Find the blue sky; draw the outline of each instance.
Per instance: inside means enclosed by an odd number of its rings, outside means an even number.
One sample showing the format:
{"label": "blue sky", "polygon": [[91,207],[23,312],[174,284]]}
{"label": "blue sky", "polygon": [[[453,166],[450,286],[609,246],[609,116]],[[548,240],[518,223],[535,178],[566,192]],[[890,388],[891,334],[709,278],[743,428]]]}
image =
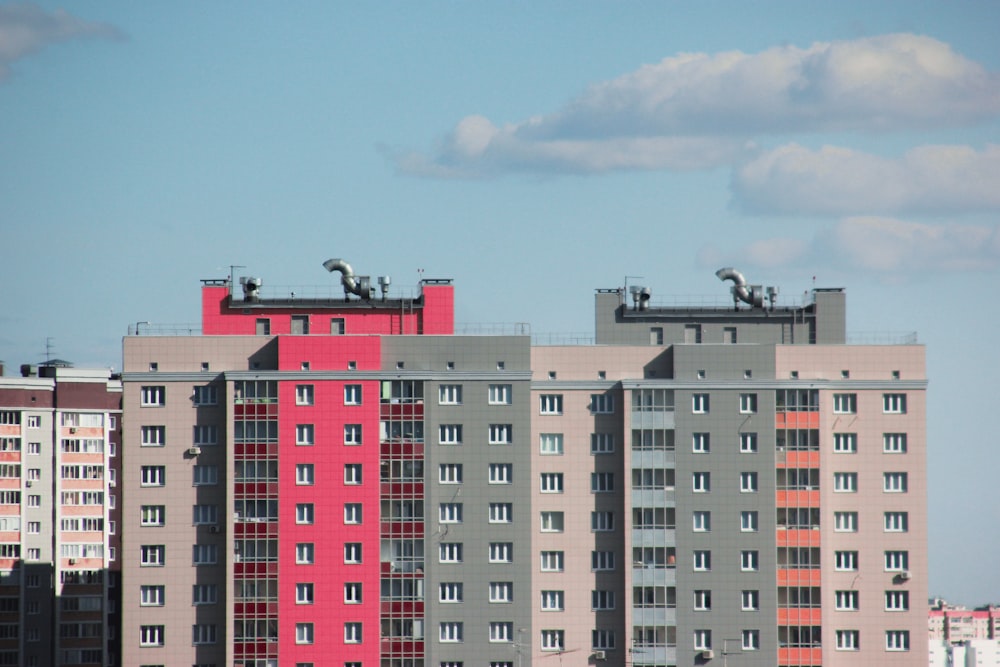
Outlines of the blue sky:
{"label": "blue sky", "polygon": [[234,263],[272,287],[334,284],[320,263],[342,256],[361,274],[389,274],[402,291],[424,276],[455,278],[460,322],[530,322],[535,333],[590,333],[593,326],[593,288],[620,286],[626,276],[642,276],[657,297],[728,294],[713,270],[734,264],[753,282],[778,285],[789,298],[817,285],[847,287],[850,332],[916,332],[929,349],[931,592],[962,603],[1000,602],[1000,505],[990,499],[999,456],[985,420],[1000,362],[993,340],[1000,323],[996,292],[1000,266],[1000,51],[995,36],[1000,10],[997,2],[635,2],[137,3],[77,1],[64,10],[52,3],[0,5],[0,357],[10,367],[43,360],[48,336],[56,356],[83,365],[120,366],[120,342],[130,322],[198,323],[200,278],[224,277]]}

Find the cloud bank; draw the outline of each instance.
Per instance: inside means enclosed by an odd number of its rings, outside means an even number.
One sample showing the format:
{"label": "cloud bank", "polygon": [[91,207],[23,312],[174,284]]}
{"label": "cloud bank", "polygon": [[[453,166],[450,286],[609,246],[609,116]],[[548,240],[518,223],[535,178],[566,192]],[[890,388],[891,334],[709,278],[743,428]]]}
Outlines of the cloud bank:
{"label": "cloud bank", "polygon": [[600,172],[629,169],[696,169],[712,167],[747,158],[754,137],[819,132],[892,132],[913,129],[963,126],[988,120],[1000,114],[1000,76],[952,51],[949,45],[929,37],[905,33],[845,41],[816,43],[805,49],[784,45],[753,54],[739,52],[678,54],[620,77],[593,85],[563,109],[515,123],[499,125],[482,116],[466,116],[431,153],[400,153],[395,156],[397,167],[407,174],[440,177],[474,177],[509,172]]}
{"label": "cloud bank", "polygon": [[107,24],[86,21],[75,17],[62,10],[47,12],[37,6],[28,4],[0,5],[0,82],[10,75],[10,65],[14,62],[39,51],[52,44],[82,38],[120,39],[123,34],[116,28]]}

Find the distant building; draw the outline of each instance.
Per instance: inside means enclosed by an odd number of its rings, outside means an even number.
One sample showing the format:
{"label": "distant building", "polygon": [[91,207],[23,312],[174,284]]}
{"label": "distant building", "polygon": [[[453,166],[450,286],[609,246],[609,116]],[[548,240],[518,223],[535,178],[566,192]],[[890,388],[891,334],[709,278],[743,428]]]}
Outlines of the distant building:
{"label": "distant building", "polygon": [[115,665],[120,659],[119,613],[121,609],[117,553],[120,545],[117,478],[121,468],[117,450],[120,443],[121,382],[107,370],[76,369],[66,362],[56,361],[36,366],[22,366],[22,377],[0,376],[0,665],[46,666],[53,665]]}
{"label": "distant building", "polygon": [[148,327],[124,340],[125,467],[124,471],[123,664],[375,667],[773,665],[912,665],[928,653],[923,602],[927,595],[924,349],[911,338],[887,344],[848,344],[845,295],[842,289],[815,289],[801,305],[778,306],[775,290],[750,285],[733,269],[717,274],[733,283],[733,303],[657,306],[646,289],[596,291],[596,341],[586,345],[532,345],[527,329],[480,335],[456,334],[451,280],[424,280],[413,297],[391,298],[337,259],[326,266],[341,273],[346,297],[263,296],[257,279],[203,281],[201,334],[167,337]]}

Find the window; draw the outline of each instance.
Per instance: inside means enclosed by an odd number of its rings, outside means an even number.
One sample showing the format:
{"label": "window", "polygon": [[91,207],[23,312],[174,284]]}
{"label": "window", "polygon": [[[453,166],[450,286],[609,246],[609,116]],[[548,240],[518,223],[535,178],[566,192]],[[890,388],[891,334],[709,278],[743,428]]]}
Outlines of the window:
{"label": "window", "polygon": [[296,604],[314,604],[314,585],[311,583],[296,583]]}
{"label": "window", "polygon": [[314,385],[296,385],[296,405],[314,405]]}
{"label": "window", "polygon": [[351,446],[362,445],[362,424],[344,424],[344,444]]}
{"label": "window", "polygon": [[344,465],[344,481],[345,485],[357,485],[362,484],[362,464],[358,463],[349,463]]}
{"label": "window", "polygon": [[541,561],[540,570],[546,572],[560,572],[564,570],[564,552],[560,551],[542,551],[540,555]]}
{"label": "window", "polygon": [[710,491],[710,472],[694,472],[692,475],[692,491],[695,493],[706,493]]}
{"label": "window", "polygon": [[740,488],[742,493],[756,493],[758,490],[758,472],[740,472]]}
{"label": "window", "polygon": [[153,646],[163,646],[165,639],[165,626],[161,625],[140,625],[140,646],[146,647]]}
{"label": "window", "polygon": [[464,629],[462,622],[441,622],[439,628],[439,641],[443,643],[453,643],[462,642]]}
{"label": "window", "polygon": [[296,445],[313,445],[315,441],[314,425],[310,424],[300,424],[296,426]]}
{"label": "window", "polygon": [[741,532],[755,532],[759,531],[758,513],[757,511],[741,511]]}
{"label": "window", "polygon": [[711,511],[694,511],[692,515],[692,522],[693,524],[692,528],[694,532],[707,532],[711,530]]}
{"label": "window", "polygon": [[489,544],[489,563],[513,563],[513,543],[507,542],[494,542]]}
{"label": "window", "polygon": [[853,393],[846,393],[842,394],[834,394],[833,397],[835,414],[853,414],[857,412],[857,395]]}
{"label": "window", "polygon": [[712,635],[711,630],[703,629],[696,629],[694,632],[694,648],[696,651],[709,650],[712,648]]}
{"label": "window", "polygon": [[193,444],[199,446],[215,446],[218,442],[218,428],[214,425],[197,425],[193,427]]}
{"label": "window", "polygon": [[888,572],[898,572],[909,570],[908,557],[908,551],[884,551],[884,570]]}
{"label": "window", "polygon": [[201,605],[216,604],[218,599],[218,586],[215,584],[195,584],[192,588],[192,604],[197,606]]}
{"label": "window", "polygon": [[839,611],[857,611],[859,608],[859,594],[857,590],[839,590],[835,592],[835,609]]}
{"label": "window", "polygon": [[296,524],[310,524],[314,523],[314,505],[311,503],[300,503],[296,505]]}
{"label": "window", "polygon": [[548,511],[543,511],[541,514],[541,532],[563,532],[564,526],[564,512]]}
{"label": "window", "polygon": [[541,483],[541,493],[562,493],[564,489],[563,483],[564,481],[564,477],[563,473],[541,473],[540,477]]}
{"label": "window", "polygon": [[315,483],[314,464],[307,464],[301,463],[296,465],[296,485],[312,485]]}
{"label": "window", "polygon": [[760,631],[755,629],[749,630],[742,630],[742,649],[745,651],[752,651],[760,649]]}
{"label": "window", "polygon": [[140,430],[141,438],[141,446],[146,447],[163,447],[165,444],[165,426],[160,425],[158,426],[141,426]]}
{"label": "window", "polygon": [[540,434],[540,453],[543,455],[563,455],[563,434],[550,434]]}
{"label": "window", "polygon": [[358,384],[348,384],[344,386],[344,405],[362,405],[362,385]]}
{"label": "window", "polygon": [[888,414],[905,414],[907,411],[907,406],[906,402],[907,398],[906,394],[883,394],[883,413]]}
{"label": "window", "polygon": [[757,394],[753,393],[741,393],[739,399],[739,410],[741,414],[752,414],[757,412]]}
{"label": "window", "polygon": [[607,472],[591,473],[591,491],[594,493],[614,492],[614,477],[613,473]]}
{"label": "window", "polygon": [[462,404],[462,385],[454,384],[443,384],[439,386],[439,405],[458,405]]}
{"label": "window", "polygon": [[692,394],[692,414],[707,414],[709,411],[709,394],[704,393]]}
{"label": "window", "polygon": [[462,523],[463,517],[463,503],[441,503],[439,506],[439,522],[445,524],[451,524]]}
{"label": "window", "polygon": [[41,443],[37,442],[29,442],[27,452],[30,455],[39,455],[41,451]]}
{"label": "window", "polygon": [[609,650],[615,648],[615,633],[613,630],[595,629],[592,632],[592,647],[597,650]]}
{"label": "window", "polygon": [[460,484],[463,480],[463,468],[462,464],[454,463],[439,464],[439,483],[444,484]]}
{"label": "window", "polygon": [[909,611],[909,591],[900,590],[894,591],[885,591],[885,611]]}
{"label": "window", "polygon": [[140,549],[140,565],[144,567],[163,567],[165,560],[165,545],[142,545]]}
{"label": "window", "polygon": [[909,651],[910,647],[910,636],[908,630],[887,630],[885,633],[886,651]]}
{"label": "window", "polygon": [[564,630],[541,630],[541,650],[546,651],[561,651],[565,650],[564,634]]}
{"label": "window", "polygon": [[488,484],[512,484],[512,464],[508,463],[490,463],[488,466]]}
{"label": "window", "polygon": [[887,493],[906,493],[908,489],[908,474],[905,472],[887,472],[883,474],[883,491]]}
{"label": "window", "polygon": [[510,405],[512,401],[512,385],[508,384],[490,384],[488,387],[488,403],[491,405]]}
{"label": "window", "polygon": [[141,518],[140,525],[145,526],[155,526],[159,527],[165,525],[165,506],[161,505],[143,505],[141,508]]}
{"label": "window", "polygon": [[513,633],[513,624],[510,622],[490,622],[489,627],[489,642],[511,642]]}
{"label": "window", "polygon": [[362,543],[345,543],[344,548],[345,556],[343,561],[347,564],[357,564],[362,563]]}
{"label": "window", "polygon": [[612,590],[594,590],[592,593],[592,609],[596,611],[605,611],[615,609],[615,592]]}
{"label": "window", "polygon": [[344,644],[350,644],[361,643],[363,638],[362,635],[362,623],[358,622],[344,622]]}
{"label": "window", "polygon": [[883,453],[904,454],[907,452],[907,435],[904,433],[885,433],[883,436]]}
{"label": "window", "polygon": [[592,571],[613,571],[615,568],[615,553],[612,551],[592,551]]}
{"label": "window", "polygon": [[142,386],[140,393],[140,405],[143,407],[161,407],[165,405],[165,386]]}
{"label": "window", "polygon": [[[27,417],[27,428],[31,429],[35,429],[40,428],[40,416],[36,415],[31,415]],[[110,427],[114,430],[114,424]],[[111,418],[114,419],[114,417]]]}
{"label": "window", "polygon": [[489,424],[489,444],[512,444],[512,424]]}
{"label": "window", "polygon": [[345,503],[344,508],[344,523],[349,525],[360,524],[363,522],[362,503]]}
{"label": "window", "polygon": [[908,532],[908,512],[884,512],[884,532]]}
{"label": "window", "polygon": [[441,582],[439,585],[439,602],[444,603],[462,603],[464,598],[463,591],[464,586],[462,582]]}
{"label": "window", "polygon": [[745,550],[741,552],[741,571],[759,571],[759,552],[756,550]]}
{"label": "window", "polygon": [[693,609],[696,611],[706,611],[711,610],[711,590],[693,590],[694,598]]}
{"label": "window", "polygon": [[838,630],[835,632],[836,642],[836,650],[849,651],[857,651],[860,649],[859,640],[859,630]]}
{"label": "window", "polygon": [[858,512],[834,512],[834,532],[857,532],[858,528]]}
{"label": "window", "polygon": [[165,466],[141,466],[140,486],[165,486]]}
{"label": "window", "polygon": [[362,591],[362,582],[344,582],[344,600],[345,604],[361,604],[363,600]]}
{"label": "window", "polygon": [[540,413],[544,415],[559,415],[563,414],[563,396],[560,394],[542,394],[540,397]]}
{"label": "window", "polygon": [[695,453],[709,453],[710,449],[710,437],[708,433],[692,433],[692,451]]}
{"label": "window", "polygon": [[163,606],[165,597],[165,586],[161,585],[142,585],[140,588],[140,606]]}
{"label": "window", "polygon": [[217,626],[213,624],[197,624],[192,626],[192,641],[193,645],[215,644],[217,640]]}
{"label": "window", "polygon": [[614,395],[609,393],[604,394],[592,394],[591,397],[590,410],[592,414],[612,414],[614,411]]}
{"label": "window", "polygon": [[597,532],[605,532],[614,530],[614,516],[613,512],[607,511],[595,511],[591,513],[591,530]]}
{"label": "window", "polygon": [[195,465],[193,468],[193,486],[210,486],[218,484],[218,467],[214,465]]}
{"label": "window", "polygon": [[488,516],[489,523],[512,523],[512,503],[489,503]]}
{"label": "window", "polygon": [[858,567],[858,551],[835,551],[835,570],[840,571],[857,571]]}
{"label": "window", "polygon": [[858,489],[858,478],[857,473],[851,472],[834,472],[834,492],[845,493],[856,493]]}
{"label": "window", "polygon": [[697,550],[693,552],[693,571],[707,571],[711,570],[711,552],[707,550]]}
{"label": "window", "polygon": [[[314,641],[314,627],[313,623],[297,623],[295,627],[296,635],[295,644],[312,644]],[[345,641],[347,641],[346,636],[345,637]]]}
{"label": "window", "polygon": [[314,543],[296,543],[296,564],[314,564]]}
{"label": "window", "polygon": [[489,603],[511,603],[513,600],[513,582],[490,582],[489,587]]}
{"label": "window", "polygon": [[606,454],[610,454],[614,453],[615,449],[614,435],[611,433],[593,433],[591,436],[591,454],[595,455]]}
{"label": "window", "polygon": [[741,610],[746,611],[756,611],[760,609],[760,598],[758,590],[745,590],[741,592]]}
{"label": "window", "polygon": [[834,433],[834,453],[857,453],[857,433]]}
{"label": "window", "polygon": [[214,544],[196,544],[192,546],[192,561],[195,566],[208,565],[215,565],[218,561],[218,547]]}
{"label": "window", "polygon": [[439,562],[444,563],[460,563],[463,559],[463,547],[462,543],[441,543],[439,546]]}
{"label": "window", "polygon": [[740,453],[758,453],[757,433],[740,433]]}
{"label": "window", "polygon": [[201,504],[193,506],[193,525],[214,525],[218,523],[218,506],[213,504]]}
{"label": "window", "polygon": [[193,393],[193,402],[195,406],[202,406],[217,405],[217,386],[206,385],[204,386],[195,386]]}
{"label": "window", "polygon": [[439,444],[446,445],[458,445],[462,444],[462,439],[463,432],[462,425],[454,424],[443,424],[439,426]]}

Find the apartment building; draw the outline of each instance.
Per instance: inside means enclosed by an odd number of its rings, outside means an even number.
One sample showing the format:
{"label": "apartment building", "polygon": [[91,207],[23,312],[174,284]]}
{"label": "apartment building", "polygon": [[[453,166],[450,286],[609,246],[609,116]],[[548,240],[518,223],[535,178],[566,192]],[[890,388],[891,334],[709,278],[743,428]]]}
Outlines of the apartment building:
{"label": "apartment building", "polygon": [[21,366],[21,376],[4,376],[0,364],[0,664],[39,667],[54,665],[114,666],[120,659],[119,615],[121,603],[119,584],[120,513],[117,481],[120,470],[121,382],[107,370],[76,369],[66,362],[54,361],[37,366]]}
{"label": "apartment building", "polygon": [[909,664],[927,652],[924,611],[910,604],[926,598],[925,350],[911,338],[868,345],[847,342],[845,291],[816,288],[799,304],[779,305],[776,289],[750,285],[732,268],[716,274],[732,288],[716,305],[657,305],[647,288],[597,290],[595,341],[586,345],[534,345],[524,329],[480,335],[455,334],[453,282],[423,279],[416,294],[396,297],[387,278],[359,276],[342,260],[328,260],[326,269],[339,273],[344,296],[265,295],[258,278],[203,280],[201,333],[173,337],[145,329],[124,339],[124,429],[123,654],[126,664],[432,667],[560,665],[766,665]]}

